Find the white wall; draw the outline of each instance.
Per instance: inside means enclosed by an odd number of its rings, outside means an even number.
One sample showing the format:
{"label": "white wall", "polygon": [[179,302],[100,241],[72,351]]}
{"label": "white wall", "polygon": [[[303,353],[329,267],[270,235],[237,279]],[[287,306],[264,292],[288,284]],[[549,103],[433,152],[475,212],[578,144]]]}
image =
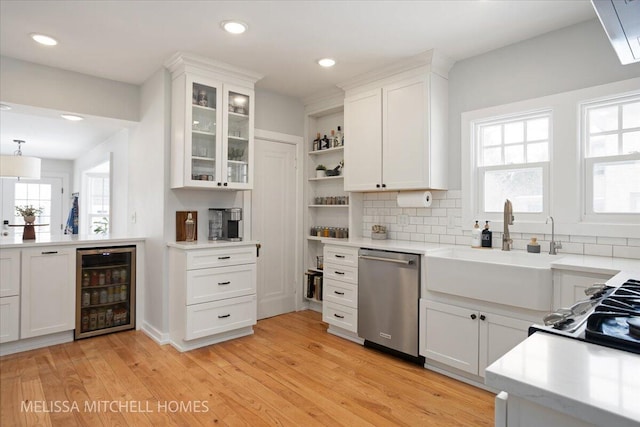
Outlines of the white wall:
{"label": "white wall", "polygon": [[139,86],[129,84],[50,67],[49,67],[4,56],[0,58],[0,95],[3,102],[15,103],[82,114],[134,121],[138,121],[139,115],[140,93]]}
{"label": "white wall", "polygon": [[255,110],[255,128],[299,136],[302,136],[304,131],[304,106],[301,100],[283,95],[259,89],[256,89]]}
{"label": "white wall", "polygon": [[640,76],[640,63],[621,66],[598,20],[592,20],[552,32],[474,57],[457,62],[449,72],[449,189],[461,189],[461,113],[486,107],[568,91]]}
{"label": "white wall", "polygon": [[170,79],[167,71],[161,68],[141,86],[140,109],[139,113],[140,123],[131,133],[129,151],[128,235],[146,237],[144,265],[149,266],[145,275],[144,305],[145,309],[144,318],[139,320],[148,331],[156,332],[156,339],[162,339],[162,333],[168,330],[167,312],[168,304],[168,284],[166,263],[165,214],[165,192],[168,187],[168,154],[170,138],[169,118],[170,114]]}
{"label": "white wall", "polygon": [[[73,192],[78,192],[82,210],[82,200],[84,196],[81,189],[82,173],[106,161],[111,161],[110,191],[111,195],[111,206],[109,230],[111,235],[118,236],[125,235],[127,230],[128,174],[129,163],[128,156],[129,129],[122,129],[109,138],[78,158],[74,162],[74,169]],[[86,225],[80,224],[81,228]]]}
{"label": "white wall", "polygon": [[[640,64],[621,66],[598,20],[592,20],[556,31],[458,62],[454,65],[449,74],[449,191],[433,191],[434,199],[431,208],[401,208],[397,207],[395,191],[364,194],[363,221],[362,235],[370,237],[372,225],[379,224],[388,226],[390,239],[469,245],[472,223],[462,223],[461,164],[461,114],[465,112],[628,79],[640,76]],[[640,239],[632,237],[613,237],[604,235],[599,229],[593,229],[593,234],[584,233],[580,235],[562,234],[556,236],[563,244],[562,253],[610,256],[640,259]],[[515,249],[523,251],[533,234],[527,233],[511,233]],[[536,233],[543,251],[548,251],[551,235]],[[493,229],[494,247],[500,247],[502,235],[500,231]],[[399,225],[399,215],[408,215],[409,225]],[[565,141],[572,145],[576,141]]]}

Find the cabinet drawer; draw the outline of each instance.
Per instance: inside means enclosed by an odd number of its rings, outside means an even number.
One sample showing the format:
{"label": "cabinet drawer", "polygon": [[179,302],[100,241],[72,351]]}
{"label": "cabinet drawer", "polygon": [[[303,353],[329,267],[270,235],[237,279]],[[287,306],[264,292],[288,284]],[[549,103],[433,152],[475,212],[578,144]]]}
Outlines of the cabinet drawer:
{"label": "cabinet drawer", "polygon": [[324,301],[323,306],[323,321],[349,331],[357,333],[357,309],[336,304],[329,301]]}
{"label": "cabinet drawer", "polygon": [[324,279],[324,283],[323,300],[339,304],[353,308],[357,308],[358,301],[357,286],[350,285],[345,283],[330,279]]}
{"label": "cabinet drawer", "polygon": [[232,330],[254,325],[256,322],[256,315],[257,307],[255,294],[231,299],[187,306],[186,313],[186,323],[185,340],[190,340],[209,336]]}
{"label": "cabinet drawer", "polygon": [[253,294],[256,292],[256,264],[247,264],[243,265],[213,268],[201,269],[187,271],[186,304],[189,305],[219,300]]}
{"label": "cabinet drawer", "polygon": [[187,270],[233,265],[256,263],[256,249],[254,245],[248,245],[250,246],[236,247],[213,248],[209,249],[188,251],[187,256]]}
{"label": "cabinet drawer", "polygon": [[358,277],[358,272],[357,268],[338,265],[331,263],[325,263],[323,271],[323,275],[325,279],[332,279],[352,284],[357,285]]}
{"label": "cabinet drawer", "polygon": [[357,268],[358,264],[358,248],[354,248],[335,246],[328,246],[330,245],[324,247],[324,263],[331,263]]}
{"label": "cabinet drawer", "polygon": [[20,305],[19,296],[13,296],[7,297],[0,298],[0,343],[2,343],[19,340],[19,314]]}

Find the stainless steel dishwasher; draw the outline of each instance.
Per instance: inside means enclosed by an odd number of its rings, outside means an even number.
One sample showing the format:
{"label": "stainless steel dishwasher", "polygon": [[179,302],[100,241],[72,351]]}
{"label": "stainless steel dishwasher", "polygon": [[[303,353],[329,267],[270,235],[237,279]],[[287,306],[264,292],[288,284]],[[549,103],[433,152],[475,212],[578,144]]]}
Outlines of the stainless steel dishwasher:
{"label": "stainless steel dishwasher", "polygon": [[367,249],[360,249],[358,264],[358,335],[365,340],[365,345],[385,350],[391,350],[391,353],[419,362],[425,360],[418,355],[418,321],[420,290],[420,255]]}

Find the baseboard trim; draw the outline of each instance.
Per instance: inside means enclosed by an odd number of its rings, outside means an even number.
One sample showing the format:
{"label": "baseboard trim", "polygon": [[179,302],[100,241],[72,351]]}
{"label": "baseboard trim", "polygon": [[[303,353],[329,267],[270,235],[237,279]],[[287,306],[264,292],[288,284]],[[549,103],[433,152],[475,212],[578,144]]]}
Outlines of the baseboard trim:
{"label": "baseboard trim", "polygon": [[72,330],[37,337],[29,338],[11,342],[0,344],[0,356],[12,354],[41,348],[70,342],[74,341],[74,331]]}
{"label": "baseboard trim", "polygon": [[170,343],[170,338],[168,333],[163,333],[148,323],[143,321],[142,327],[142,331],[153,340],[160,345],[164,345]]}

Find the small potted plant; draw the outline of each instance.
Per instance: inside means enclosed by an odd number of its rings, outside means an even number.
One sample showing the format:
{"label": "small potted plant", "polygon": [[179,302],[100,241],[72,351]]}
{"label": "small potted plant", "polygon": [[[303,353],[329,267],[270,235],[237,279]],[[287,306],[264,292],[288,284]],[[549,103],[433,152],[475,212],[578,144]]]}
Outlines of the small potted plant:
{"label": "small potted plant", "polygon": [[23,217],[26,224],[33,224],[35,221],[35,217],[43,212],[43,207],[35,208],[31,205],[25,205],[23,206],[16,206],[15,209],[18,214]]}
{"label": "small potted plant", "polygon": [[320,178],[326,176],[326,167],[322,164],[320,164],[316,166],[316,178]]}

